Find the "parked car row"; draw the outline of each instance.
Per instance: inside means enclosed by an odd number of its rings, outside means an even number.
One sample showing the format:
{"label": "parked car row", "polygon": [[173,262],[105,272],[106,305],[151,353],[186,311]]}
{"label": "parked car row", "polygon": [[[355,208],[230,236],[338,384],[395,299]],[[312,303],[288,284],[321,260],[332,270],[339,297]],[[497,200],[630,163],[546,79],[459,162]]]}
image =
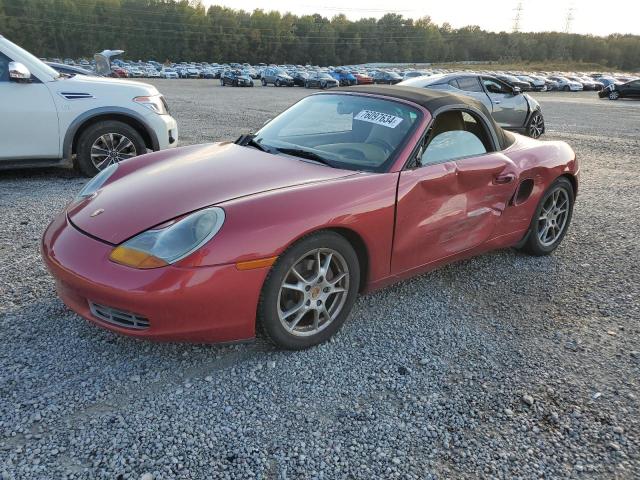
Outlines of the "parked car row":
{"label": "parked car row", "polygon": [[[111,62],[111,76],[123,78],[207,79],[220,79],[221,84],[239,86],[252,86],[257,80],[264,86],[290,86],[330,88],[335,85],[346,86],[369,84],[396,84],[409,79],[456,72],[455,70],[439,69],[420,69],[399,67],[381,68],[368,65],[328,66],[297,65],[287,64],[279,65],[260,63],[254,66],[248,63],[168,62],[162,64],[154,60],[142,61],[131,61],[116,59]],[[533,72],[511,71],[467,71],[467,73],[491,75],[525,92],[564,91],[568,92],[583,91],[601,91],[610,85],[621,85],[637,78],[632,76],[598,72]],[[95,71],[95,60],[51,59],[50,65],[62,73],[87,75]],[[312,81],[307,82],[308,77],[314,73]],[[332,78],[337,82],[328,81],[327,75]],[[316,74],[323,74],[320,79]]]}

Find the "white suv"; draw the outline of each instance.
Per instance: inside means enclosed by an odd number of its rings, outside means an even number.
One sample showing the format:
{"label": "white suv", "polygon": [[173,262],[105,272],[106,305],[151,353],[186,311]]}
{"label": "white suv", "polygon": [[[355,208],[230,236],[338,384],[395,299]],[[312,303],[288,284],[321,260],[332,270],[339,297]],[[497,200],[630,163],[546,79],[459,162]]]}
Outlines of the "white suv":
{"label": "white suv", "polygon": [[142,83],[102,77],[61,75],[31,54],[0,35],[0,168],[65,165],[71,162],[85,175],[91,176],[113,163],[145,153],[149,150],[155,151],[177,146],[178,140],[177,122],[169,114],[166,102],[154,86]]}

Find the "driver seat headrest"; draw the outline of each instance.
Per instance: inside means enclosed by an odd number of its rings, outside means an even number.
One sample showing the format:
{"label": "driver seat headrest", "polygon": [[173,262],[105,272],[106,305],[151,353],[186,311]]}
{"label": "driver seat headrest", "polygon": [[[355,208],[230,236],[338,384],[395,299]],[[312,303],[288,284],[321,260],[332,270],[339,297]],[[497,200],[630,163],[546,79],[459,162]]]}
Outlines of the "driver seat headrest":
{"label": "driver seat headrest", "polygon": [[462,112],[458,111],[447,111],[437,116],[435,120],[433,129],[431,134],[431,138],[448,131],[465,130]]}

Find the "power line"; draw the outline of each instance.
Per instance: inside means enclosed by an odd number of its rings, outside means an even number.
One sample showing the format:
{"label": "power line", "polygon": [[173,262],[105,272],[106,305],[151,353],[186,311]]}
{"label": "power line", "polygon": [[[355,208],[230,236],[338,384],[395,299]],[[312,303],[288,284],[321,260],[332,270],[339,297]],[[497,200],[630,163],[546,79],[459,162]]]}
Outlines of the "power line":
{"label": "power line", "polygon": [[[222,37],[232,37],[237,38],[244,35],[243,33],[225,33],[213,31],[158,28],[146,28],[142,29],[131,26],[126,26],[80,22],[75,22],[64,20],[55,20],[31,18],[25,18],[9,15],[2,15],[0,17],[15,18],[25,23],[67,25],[106,30],[110,33],[118,33],[127,32],[141,34],[152,32],[158,32],[175,37],[183,36],[187,34],[200,36],[206,39]],[[291,36],[260,36],[267,41],[304,41],[305,45],[364,46],[361,41],[371,41],[377,45],[398,44],[422,44],[427,43],[427,39],[423,38],[407,37],[341,37],[337,35],[335,37]],[[441,39],[446,40],[474,37],[475,33],[469,32],[460,33],[454,32],[439,32]],[[306,41],[315,38],[331,40],[326,42]]]}

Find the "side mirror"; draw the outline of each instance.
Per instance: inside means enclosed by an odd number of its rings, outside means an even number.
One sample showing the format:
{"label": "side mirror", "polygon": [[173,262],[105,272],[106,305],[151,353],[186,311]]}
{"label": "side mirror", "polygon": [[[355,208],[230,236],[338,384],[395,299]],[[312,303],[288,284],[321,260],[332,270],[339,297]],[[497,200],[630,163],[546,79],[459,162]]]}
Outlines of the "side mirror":
{"label": "side mirror", "polygon": [[9,63],[9,77],[11,81],[21,83],[31,83],[31,73],[25,65],[19,62],[13,62],[13,61]]}
{"label": "side mirror", "polygon": [[521,93],[521,88],[516,86],[515,85],[512,89],[513,95],[517,95]]}

